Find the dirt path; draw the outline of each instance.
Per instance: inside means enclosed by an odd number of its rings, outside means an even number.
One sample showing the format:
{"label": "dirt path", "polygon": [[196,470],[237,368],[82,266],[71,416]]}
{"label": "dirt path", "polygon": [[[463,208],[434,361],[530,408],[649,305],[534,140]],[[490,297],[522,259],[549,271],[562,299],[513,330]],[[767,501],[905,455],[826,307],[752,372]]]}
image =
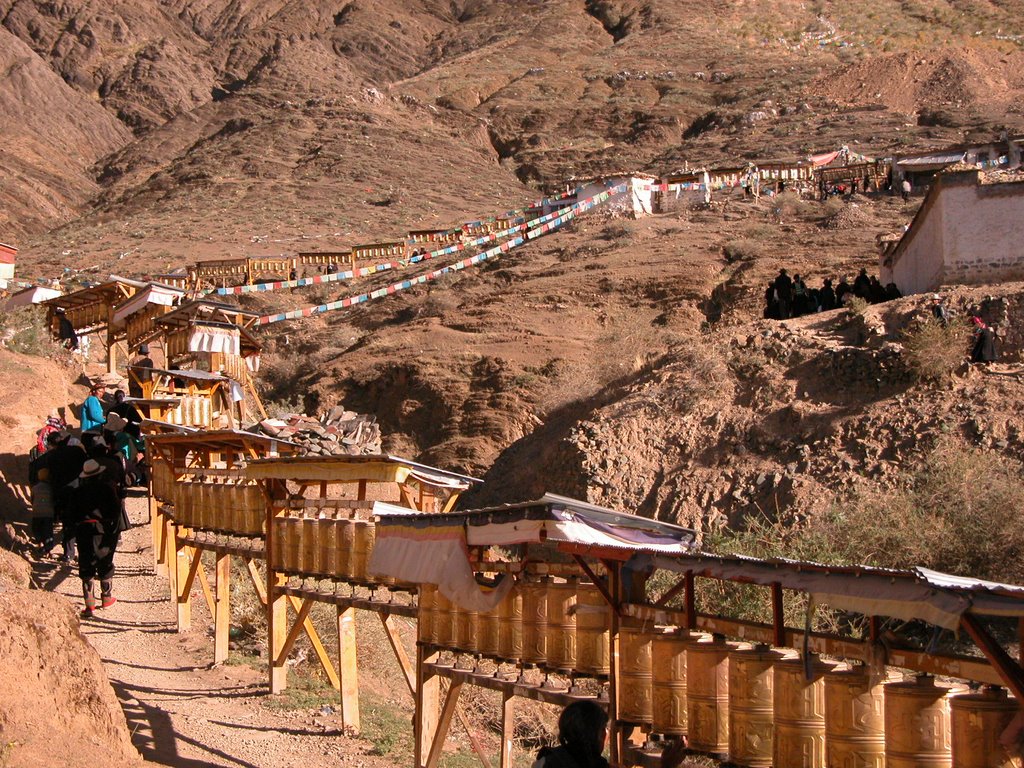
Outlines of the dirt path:
{"label": "dirt path", "polygon": [[[395,765],[392,758],[370,754],[373,744],[344,734],[335,715],[315,709],[268,709],[264,672],[247,665],[211,666],[212,642],[198,611],[192,632],[180,635],[176,632],[173,605],[168,601],[166,581],[153,575],[145,498],[129,498],[129,514],[135,527],[124,535],[118,552],[115,587],[116,605],[83,622],[83,631],[103,659],[108,676],[125,713],[135,746],[148,762],[177,767],[236,766],[255,768],[335,766],[339,763],[370,768]],[[80,607],[82,600],[76,571],[50,561],[34,563],[35,579],[42,588],[58,592]]]}

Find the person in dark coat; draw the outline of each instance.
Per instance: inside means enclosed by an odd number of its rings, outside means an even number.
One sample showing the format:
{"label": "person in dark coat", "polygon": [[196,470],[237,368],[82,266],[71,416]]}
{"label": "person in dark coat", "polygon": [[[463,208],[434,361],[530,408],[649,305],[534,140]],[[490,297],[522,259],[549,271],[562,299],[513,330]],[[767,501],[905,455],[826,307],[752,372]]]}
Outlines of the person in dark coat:
{"label": "person in dark coat", "polygon": [[971,361],[975,363],[981,363],[985,364],[996,361],[998,357],[994,331],[978,317],[974,315],[971,319],[974,326],[974,341],[971,353]]}
{"label": "person in dark coat", "polygon": [[852,289],[845,277],[841,278],[839,283],[835,290],[836,300],[836,306],[839,307],[844,305],[844,299],[848,293],[852,293]]}
{"label": "person in dark coat", "polygon": [[788,319],[792,312],[793,284],[792,280],[788,275],[785,269],[781,269],[779,274],[775,279],[774,284],[776,293],[776,297],[779,305],[779,313],[780,319]]}
{"label": "person in dark coat", "polygon": [[948,327],[950,320],[949,311],[944,303],[940,294],[936,293],[932,295],[932,302],[931,309],[932,315],[939,324],[944,328]]}
{"label": "person in dark coat", "polygon": [[822,311],[827,311],[835,309],[838,306],[837,301],[836,293],[832,285],[832,279],[826,278],[823,283],[822,287],[819,291],[819,300]]}
{"label": "person in dark coat", "polygon": [[884,287],[876,276],[871,276],[869,283],[869,299],[872,304],[884,303],[887,299],[887,295]]}
{"label": "person in dark coat", "polygon": [[81,616],[91,618],[96,607],[94,581],[98,576],[101,587],[101,607],[107,608],[115,604],[116,600],[113,596],[114,559],[121,531],[127,527],[121,501],[108,475],[105,467],[91,458],[84,463],[71,504],[71,518],[76,523],[76,539],[79,551],[79,574],[81,579],[85,606]]}
{"label": "person in dark coat", "polygon": [[895,282],[891,282],[885,285],[886,300],[894,300],[902,298],[902,294]]}
{"label": "person in dark coat", "polygon": [[773,319],[777,320],[781,318],[779,311],[779,304],[776,295],[774,282],[769,282],[764,296],[765,306],[763,317],[766,319]]}
{"label": "person in dark coat", "polygon": [[110,413],[117,414],[127,422],[139,424],[142,420],[142,416],[132,403],[126,402],[126,396],[123,390],[116,390],[114,394],[114,404],[108,412],[108,420]]}
{"label": "person in dark coat", "polygon": [[792,308],[791,316],[798,317],[808,313],[808,297],[806,285],[798,273],[793,278],[792,283],[793,287]]}
{"label": "person in dark coat", "polygon": [[861,269],[853,284],[853,291],[856,296],[866,300],[870,300],[871,288],[871,281],[867,274],[866,269]]}
{"label": "person in dark coat", "polygon": [[58,323],[58,339],[68,350],[77,350],[79,346],[79,341],[78,336],[70,320],[66,315],[64,308],[58,306],[55,310]]}
{"label": "person in dark coat", "polygon": [[149,356],[149,348],[147,344],[142,344],[139,348],[137,358],[133,360],[130,366],[130,374],[128,383],[129,393],[131,397],[141,398],[144,396],[143,383],[151,381],[154,364],[153,360]]}
{"label": "person in dark coat", "polygon": [[584,700],[574,702],[566,707],[560,715],[558,723],[558,747],[543,747],[539,752],[532,768],[608,768],[609,763],[602,755],[607,737],[608,716],[604,709],[595,702]]}
{"label": "person in dark coat", "polygon": [[63,551],[61,561],[68,564],[74,559],[76,554],[74,522],[69,518],[69,508],[74,492],[70,484],[77,479],[87,458],[86,452],[79,439],[65,435],[51,450],[39,457],[48,469],[52,493],[55,519],[61,523]]}

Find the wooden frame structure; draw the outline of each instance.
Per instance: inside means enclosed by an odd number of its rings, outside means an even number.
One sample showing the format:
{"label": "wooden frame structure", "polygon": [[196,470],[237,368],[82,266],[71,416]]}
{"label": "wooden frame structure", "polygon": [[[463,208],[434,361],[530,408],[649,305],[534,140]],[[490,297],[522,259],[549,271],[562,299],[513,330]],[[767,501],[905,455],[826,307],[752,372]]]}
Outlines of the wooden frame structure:
{"label": "wooden frame structure", "polygon": [[333,265],[340,270],[350,269],[354,269],[355,265],[355,260],[351,250],[345,250],[343,251],[301,252],[297,254],[298,265],[307,266],[326,267]]}
{"label": "wooden frame structure", "polygon": [[[424,541],[420,559],[431,559],[430,543],[461,527],[465,532],[469,566],[480,583],[490,583],[496,574],[515,575],[522,596],[520,665],[529,658],[528,625],[536,622],[536,602],[526,599],[530,583],[546,582],[544,601],[549,621],[565,613],[565,590],[550,579],[553,573],[576,585],[578,603],[587,607],[575,620],[596,610],[582,588],[599,593],[604,605],[608,667],[606,698],[612,730],[610,745],[612,765],[658,765],[655,734],[686,732],[658,730],[651,686],[669,665],[652,663],[650,648],[662,641],[708,645],[707,633],[765,645],[744,653],[782,659],[767,648],[791,648],[864,662],[874,668],[885,665],[1007,687],[1015,697],[997,706],[998,716],[990,716],[987,737],[995,746],[999,731],[1024,700],[1024,668],[1003,649],[983,622],[983,617],[1015,617],[1024,631],[1024,588],[922,571],[896,571],[858,566],[838,567],[787,561],[707,555],[681,547],[675,552],[657,551],[659,544],[610,544],[587,531],[575,536],[565,523],[595,516],[591,504],[546,498],[536,502],[460,513],[446,519],[396,515],[383,518],[377,546],[389,554],[389,526],[409,542]],[[417,663],[416,768],[435,768],[461,691],[467,683],[503,692],[502,766],[510,766],[513,698],[524,696],[560,706],[585,697],[602,703],[601,697],[577,691],[578,675],[571,672],[563,684],[533,684],[480,667],[480,657],[506,662],[516,659],[484,649],[495,614],[499,622],[515,612],[503,609],[507,596],[490,612],[429,597],[431,585],[421,583],[420,638]],[[768,623],[697,612],[697,592],[713,581],[763,588],[772,618]],[[838,635],[785,625],[783,605],[787,595],[809,595],[864,616],[864,631]],[[945,627],[962,629],[979,650],[977,656],[937,651],[885,632],[885,617],[860,612],[878,607],[906,622],[924,617]],[[569,630],[578,637],[575,665],[582,665],[584,644],[593,648],[592,617],[585,638],[582,626],[559,625],[548,633],[548,656],[540,663],[551,675],[564,674],[565,658],[553,661],[550,651]],[[676,581],[653,592],[647,582],[656,568],[676,574]],[[429,684],[440,677],[450,680],[449,692],[442,704]],[[399,562],[381,572],[402,579],[405,565]],[[768,751],[759,757],[771,761],[772,712],[768,711]],[[614,526],[606,510],[598,512],[601,531]],[[730,760],[744,764],[729,742]],[[402,529],[431,526],[429,534]],[[721,643],[724,650],[740,651],[738,644]],[[798,764],[776,755],[776,765]],[[905,721],[896,717],[897,729],[905,729]]]}
{"label": "wooden frame structure", "polygon": [[115,372],[117,367],[116,344],[125,339],[125,329],[119,329],[114,321],[115,308],[146,287],[148,283],[112,275],[108,281],[94,286],[46,300],[42,304],[47,307],[47,322],[54,337],[58,336],[58,309],[62,310],[78,335],[103,334],[108,372]]}
{"label": "wooden frame structure", "polygon": [[429,244],[435,244],[450,245],[458,243],[462,241],[463,232],[461,228],[455,228],[453,229],[434,229],[410,230],[407,234],[407,245],[413,248]]}
{"label": "wooden frame structure", "polygon": [[882,159],[877,161],[853,163],[848,165],[838,166],[824,166],[814,169],[814,173],[819,199],[826,200],[828,187],[838,183],[851,183],[856,181],[860,186],[859,192],[865,193],[869,191],[869,186],[873,187],[872,191],[879,192],[883,190],[889,179],[891,172],[891,165]]}
{"label": "wooden frame structure", "polygon": [[[216,664],[228,658],[230,615],[230,557],[241,557],[259,597],[265,599],[264,580],[255,563],[265,558],[264,533],[266,502],[261,485],[245,477],[245,463],[274,455],[296,453],[299,447],[286,441],[237,430],[196,430],[172,431],[169,427],[146,421],[147,432],[161,431],[146,438],[152,470],[150,509],[155,571],[170,580],[172,602],[176,604],[178,632],[190,630],[192,586],[198,581],[214,621],[214,660]],[[212,586],[200,558],[206,550],[215,554],[215,566]],[[309,624],[306,628],[315,638],[315,632]]]}
{"label": "wooden frame structure", "polygon": [[[266,523],[267,599],[270,692],[278,693],[288,685],[286,661],[315,603],[334,604],[337,616],[339,665],[336,670],[324,648],[310,635],[314,650],[330,681],[340,694],[343,725],[358,730],[360,726],[357,671],[355,610],[360,609],[378,614],[411,692],[414,688],[414,673],[394,621],[394,616],[416,617],[415,588],[372,575],[367,568],[375,540],[374,503],[389,502],[421,513],[446,513],[454,506],[460,493],[478,480],[392,456],[271,457],[246,465],[246,478],[261,481],[268,503]],[[287,607],[293,607],[297,617],[289,629]]]}
{"label": "wooden frame structure", "polygon": [[183,289],[151,282],[114,308],[112,323],[115,330],[124,332],[125,339],[129,353],[137,350],[140,345],[148,342],[159,336],[161,331],[156,325],[156,319],[174,310],[186,293]]}
{"label": "wooden frame structure", "polygon": [[405,240],[400,240],[356,245],[352,247],[353,268],[357,265],[366,261],[378,261],[382,259],[403,259],[407,257],[409,249]]}
{"label": "wooden frame structure", "polygon": [[189,287],[196,291],[204,282],[219,287],[227,287],[229,283],[233,285],[253,285],[258,279],[268,278],[286,281],[297,266],[296,258],[285,256],[263,256],[259,257],[238,257],[222,259],[206,260],[195,263],[188,268]]}

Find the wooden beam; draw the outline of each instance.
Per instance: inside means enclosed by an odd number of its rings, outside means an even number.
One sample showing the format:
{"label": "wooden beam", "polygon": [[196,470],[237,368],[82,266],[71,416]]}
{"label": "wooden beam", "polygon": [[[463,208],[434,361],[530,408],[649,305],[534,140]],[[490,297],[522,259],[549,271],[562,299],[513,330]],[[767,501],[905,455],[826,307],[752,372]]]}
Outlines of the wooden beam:
{"label": "wooden beam", "polygon": [[456,708],[463,683],[454,679],[451,683],[441,710],[436,730],[433,737],[433,742],[424,768],[434,768],[438,765],[452,718]]}
{"label": "wooden beam", "polygon": [[490,762],[487,757],[486,753],[478,739],[467,718],[462,707],[456,704],[456,713],[462,726],[466,731],[473,749],[484,768],[491,768]]}
{"label": "wooden beam", "polygon": [[614,613],[619,612],[619,607],[617,602],[614,598],[604,580],[598,577],[581,556],[574,554],[574,558],[583,570],[592,581]]}
{"label": "wooden beam", "polygon": [[501,738],[500,768],[513,768],[513,756],[515,729],[515,715],[514,696],[510,691],[506,691],[502,695]]}
{"label": "wooden beam", "polygon": [[168,584],[169,598],[172,603],[177,603],[177,586],[180,578],[177,539],[177,527],[169,515],[164,513],[162,519],[164,549],[168,570]]}
{"label": "wooden beam", "polygon": [[277,655],[277,665],[282,666],[285,662],[298,637],[303,632],[303,623],[307,618],[313,604],[311,600],[301,601],[297,613],[297,617],[291,629],[288,633],[281,647],[276,651]]}
{"label": "wooden beam", "polygon": [[267,606],[267,599],[266,586],[263,578],[259,573],[254,561],[250,557],[245,560],[246,566],[258,598],[263,606]]}
{"label": "wooden beam", "polygon": [[202,551],[200,547],[194,550],[193,556],[198,563],[197,573],[199,582],[211,616],[214,617],[216,613],[215,603],[213,593],[209,583],[205,569],[201,561],[201,557]]}
{"label": "wooden beam", "polygon": [[418,768],[423,768],[433,743],[433,736],[436,731],[438,719],[440,680],[434,673],[431,666],[439,657],[439,653],[435,650],[418,644],[417,649],[416,684],[414,722],[414,765]]}
{"label": "wooden beam", "polygon": [[[179,576],[177,583],[177,632],[188,631],[191,627],[191,592],[200,564],[198,556],[193,556],[191,560],[187,557],[181,558],[176,555],[175,559]],[[191,550],[187,547],[183,549],[187,553]]]}
{"label": "wooden beam", "polygon": [[[312,621],[307,615],[300,623],[307,636],[320,663],[332,686],[336,690],[340,690],[340,678],[327,651],[320,638]],[[302,600],[288,593],[287,597],[294,610],[299,611],[302,605]],[[315,602],[315,598],[311,597],[305,599],[311,605]]]}
{"label": "wooden beam", "polygon": [[341,712],[342,726],[358,732],[360,727],[356,638],[356,612],[354,608],[343,608],[339,606],[337,610],[337,618],[339,657]]}
{"label": "wooden beam", "polygon": [[228,658],[229,652],[230,626],[230,591],[231,557],[225,553],[217,553],[216,557],[214,594],[215,600],[214,625],[215,629],[214,658],[214,663],[222,663]]}
{"label": "wooden beam", "polygon": [[684,576],[685,584],[685,596],[684,600],[686,621],[684,627],[690,631],[696,630],[697,625],[697,618],[695,604],[696,600],[695,583],[695,579],[693,571],[687,571]]}
{"label": "wooden beam", "polygon": [[269,684],[270,692],[277,695],[287,687],[287,669],[284,664],[278,662],[280,649],[284,644],[287,634],[287,596],[279,590],[286,584],[286,576],[275,571],[267,565],[267,601]]}
{"label": "wooden beam", "polygon": [[655,607],[663,607],[674,598],[686,589],[686,581],[685,576],[675,584],[655,603]]}
{"label": "wooden beam", "polygon": [[383,612],[378,614],[382,622],[387,637],[401,669],[411,695],[415,698],[416,684],[415,671],[403,646],[394,617]]}
{"label": "wooden beam", "polygon": [[1020,667],[988,632],[974,614],[964,612],[961,617],[961,623],[976,644],[982,651],[993,667],[997,670],[1005,685],[1019,702],[1024,701],[1024,671]]}

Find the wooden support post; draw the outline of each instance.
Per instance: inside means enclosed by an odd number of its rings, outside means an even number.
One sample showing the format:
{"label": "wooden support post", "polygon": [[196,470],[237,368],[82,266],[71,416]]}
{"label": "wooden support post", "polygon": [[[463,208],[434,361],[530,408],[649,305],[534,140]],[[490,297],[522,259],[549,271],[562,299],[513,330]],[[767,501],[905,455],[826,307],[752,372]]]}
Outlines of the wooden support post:
{"label": "wooden support post", "polygon": [[167,564],[169,583],[169,597],[174,604],[177,600],[177,585],[179,578],[179,571],[177,537],[177,527],[168,514],[162,514],[162,534],[165,554],[164,558]]}
{"label": "wooden support post", "polygon": [[264,607],[267,605],[266,585],[264,579],[260,575],[254,561],[250,558],[246,558],[245,563],[251,580],[259,600]]}
{"label": "wooden support post", "polygon": [[417,680],[415,697],[416,701],[414,719],[414,760],[416,768],[423,768],[433,745],[433,738],[437,729],[440,686],[440,679],[429,670],[428,664],[432,664],[438,660],[440,654],[435,650],[417,646]]}
{"label": "wooden support post", "polygon": [[697,630],[697,618],[695,606],[695,579],[693,571],[687,571],[685,574],[685,580],[686,584],[684,602],[685,600],[686,624],[686,628],[691,631]]}
{"label": "wooden support post", "polygon": [[621,765],[624,752],[624,735],[619,724],[618,685],[620,677],[620,650],[619,637],[621,618],[617,608],[622,595],[621,576],[619,568],[615,566],[609,570],[609,590],[613,599],[613,609],[610,614],[610,630],[609,634],[610,654],[610,667],[608,697],[609,705],[610,741],[609,745],[610,761],[613,765]]}
{"label": "wooden support post", "polygon": [[216,556],[214,598],[215,602],[214,621],[215,632],[214,663],[221,663],[227,660],[229,653],[230,625],[230,586],[231,558],[229,554],[218,552]]}
{"label": "wooden support post", "polygon": [[438,765],[452,718],[456,708],[463,683],[459,681],[452,680],[440,714],[438,722],[426,763],[424,768],[434,768]]}
{"label": "wooden support post", "polygon": [[267,566],[267,600],[269,679],[269,687],[272,694],[281,693],[287,686],[287,670],[280,656],[280,650],[284,645],[287,634],[287,598],[280,590],[286,585],[286,577]]}
{"label": "wooden support post", "polygon": [[785,628],[783,594],[782,585],[778,581],[771,584],[772,607],[773,615],[773,644],[777,647],[781,647],[785,645]]}
{"label": "wooden support post", "polygon": [[415,697],[416,686],[415,671],[402,644],[394,616],[379,613],[384,629],[394,653],[398,661],[411,694]]}
{"label": "wooden support post", "polygon": [[473,749],[481,763],[482,768],[491,768],[490,762],[487,757],[484,749],[471,726],[461,706],[456,705],[456,713],[469,738]]}
{"label": "wooden support post", "polygon": [[514,697],[511,691],[503,692],[501,727],[502,731],[502,738],[500,760],[500,768],[512,768],[513,760],[515,716]]}
{"label": "wooden support post", "polygon": [[167,577],[168,566],[166,560],[166,549],[163,543],[164,530],[162,516],[159,503],[150,489],[149,504],[149,513],[153,552],[152,551],[154,571],[155,575],[165,578]]}
{"label": "wooden support post", "polygon": [[[200,564],[199,556],[195,553],[191,559],[187,557],[178,557],[176,552],[175,559],[178,575],[176,587],[177,611],[177,632],[188,631],[191,627],[191,592]],[[189,548],[185,547],[184,551],[188,554]]]}
{"label": "wooden support post", "polygon": [[344,608],[339,605],[337,609],[341,711],[342,726],[358,732],[360,728],[356,636],[356,611],[353,607]]}

